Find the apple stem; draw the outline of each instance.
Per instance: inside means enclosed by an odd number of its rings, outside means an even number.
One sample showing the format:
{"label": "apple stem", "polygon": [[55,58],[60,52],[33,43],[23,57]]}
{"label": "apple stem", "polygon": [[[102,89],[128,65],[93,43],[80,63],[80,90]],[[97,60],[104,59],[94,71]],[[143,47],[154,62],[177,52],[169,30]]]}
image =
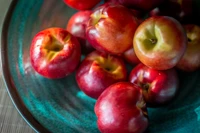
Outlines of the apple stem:
{"label": "apple stem", "polygon": [[150,40],[152,44],[156,44],[157,43],[157,39],[150,39]]}
{"label": "apple stem", "polygon": [[140,84],[140,86],[144,89],[142,90],[148,91],[149,87],[149,85],[147,84]]}

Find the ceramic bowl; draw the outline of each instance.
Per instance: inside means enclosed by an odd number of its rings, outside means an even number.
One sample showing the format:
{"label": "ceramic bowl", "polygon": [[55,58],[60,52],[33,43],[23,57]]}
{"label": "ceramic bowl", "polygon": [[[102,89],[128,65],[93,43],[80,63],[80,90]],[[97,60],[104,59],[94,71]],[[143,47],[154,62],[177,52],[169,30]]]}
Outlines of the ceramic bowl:
{"label": "ceramic bowl", "polygon": [[[67,6],[66,6],[62,0],[13,0],[4,23],[2,37],[1,55],[4,80],[11,98],[14,104],[21,115],[36,132],[71,133],[99,133],[96,122],[97,119],[94,113],[95,100],[85,95],[78,87],[76,83],[74,73],[65,78],[53,80],[51,79],[47,79],[41,76],[34,71],[30,63],[29,51],[31,42],[34,35],[41,30],[52,27],[58,27],[65,28],[69,18],[77,11]],[[149,118],[150,123],[147,132],[152,133],[182,133],[186,132],[195,133],[200,133],[200,70],[192,73],[180,73],[179,75],[181,84],[179,91],[175,99],[170,104],[157,108],[148,108]]]}

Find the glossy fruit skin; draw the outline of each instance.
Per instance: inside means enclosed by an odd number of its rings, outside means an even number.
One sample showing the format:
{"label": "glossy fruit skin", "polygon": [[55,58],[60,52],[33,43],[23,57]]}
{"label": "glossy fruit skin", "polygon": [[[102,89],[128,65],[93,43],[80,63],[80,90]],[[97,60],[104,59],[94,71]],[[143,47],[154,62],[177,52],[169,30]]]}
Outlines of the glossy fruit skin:
{"label": "glossy fruit skin", "polygon": [[118,2],[118,3],[130,8],[132,8],[144,11],[148,11],[156,7],[165,1],[167,0],[106,0],[106,2]]}
{"label": "glossy fruit skin", "polygon": [[70,74],[75,71],[80,61],[81,53],[80,45],[77,39],[67,31],[64,29],[55,27],[53,28],[49,28],[39,32],[35,35],[32,41],[30,51],[30,57],[32,66],[36,72],[37,72],[44,77],[53,79],[62,78],[69,75]]}
{"label": "glossy fruit skin", "polygon": [[108,87],[100,96],[97,100],[96,104],[95,105],[95,113],[98,119],[97,121],[98,127],[101,133],[143,133],[146,129],[148,126],[148,121],[146,104],[143,98],[141,90],[138,86],[132,84],[127,82],[118,82]]}
{"label": "glossy fruit skin", "polygon": [[136,54],[139,60],[144,64],[149,67],[159,70],[164,70],[169,69],[175,66],[177,66],[176,65],[183,55],[186,49],[187,40],[187,36],[182,26],[178,21],[171,17],[165,16],[155,16],[147,19],[143,22],[140,24],[135,33],[133,41],[133,46]]}
{"label": "glossy fruit skin", "polygon": [[188,40],[187,47],[186,51],[181,59],[176,66],[179,69],[188,72],[192,72],[200,69],[200,27],[196,25],[192,24],[188,24],[183,26],[187,34]]}
{"label": "glossy fruit skin", "polygon": [[76,81],[80,89],[87,95],[95,99],[97,99],[102,92],[109,86],[114,83],[121,81],[125,81],[127,78],[127,72],[126,67],[123,61],[120,57],[115,57],[117,56],[110,55],[97,51],[93,51],[93,52],[86,56],[84,60],[81,63],[76,73]]}
{"label": "glossy fruit skin", "polygon": [[63,0],[67,5],[77,10],[86,10],[94,8],[101,0]]}
{"label": "glossy fruit skin", "polygon": [[137,21],[136,17],[134,17],[132,12],[124,6],[116,4],[107,3],[95,9],[92,14],[87,27],[86,30],[86,36],[88,40],[91,44],[96,50],[110,54],[117,55],[121,54],[127,50],[131,47],[132,47],[132,42],[135,31],[138,25],[138,21]]}
{"label": "glossy fruit skin", "polygon": [[140,61],[136,55],[134,50],[135,49],[131,48],[130,49],[126,51],[123,55],[123,57],[125,60],[127,62],[132,65],[136,65],[140,63]]}
{"label": "glossy fruit skin", "polygon": [[175,69],[174,68],[166,70],[160,71],[162,70],[156,70],[148,67],[141,63],[132,69],[132,70],[129,76],[129,81],[134,84],[136,84],[141,87],[145,101],[147,102],[148,106],[156,107],[167,103],[172,100],[175,96],[179,86],[179,81],[177,73]]}
{"label": "glossy fruit skin", "polygon": [[85,55],[93,51],[94,49],[87,40],[86,37],[86,27],[89,20],[90,16],[92,12],[91,10],[86,10],[84,11],[80,11],[76,13],[72,16],[70,18],[68,22],[66,27],[67,31],[68,31],[73,35],[78,38],[79,42],[80,42],[82,54],[86,54]]}

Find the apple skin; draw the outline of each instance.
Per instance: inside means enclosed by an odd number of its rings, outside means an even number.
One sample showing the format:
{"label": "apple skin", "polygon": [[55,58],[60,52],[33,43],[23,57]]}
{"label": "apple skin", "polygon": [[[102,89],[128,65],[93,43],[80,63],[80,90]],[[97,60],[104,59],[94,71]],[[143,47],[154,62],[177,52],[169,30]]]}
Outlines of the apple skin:
{"label": "apple skin", "polygon": [[92,12],[91,10],[86,10],[84,11],[80,11],[76,13],[72,16],[71,17],[68,22],[66,27],[67,31],[68,31],[73,35],[78,38],[79,42],[80,42],[82,54],[87,54],[93,51],[94,49],[87,40],[86,37],[86,27],[89,20],[90,16]]}
{"label": "apple skin", "polygon": [[137,86],[128,82],[118,82],[108,87],[100,96],[97,100],[94,110],[96,115],[98,119],[97,122],[98,128],[101,132],[102,133],[142,133],[147,129],[148,125],[148,120],[146,104],[143,98],[142,94],[141,89]]}
{"label": "apple skin", "polygon": [[101,0],[62,0],[64,1],[66,5],[70,6],[70,7],[75,9],[78,10],[86,10],[91,9],[97,5]]}
{"label": "apple skin", "polygon": [[136,17],[139,25],[145,20],[147,16],[145,15],[148,13],[144,12],[134,9],[130,9],[135,17]]}
{"label": "apple skin", "polygon": [[86,35],[87,39],[94,48],[99,51],[108,53],[109,54],[117,55],[121,54],[127,50],[132,46],[132,42],[135,31],[138,26],[138,22],[137,19],[129,9],[121,5],[109,3],[110,4],[106,3],[99,7],[94,10],[88,23],[88,25],[86,29]]}
{"label": "apple skin", "polygon": [[133,41],[133,46],[136,54],[139,60],[144,64],[149,67],[159,70],[164,70],[169,69],[175,66],[179,61],[183,55],[186,49],[187,40],[187,36],[182,25],[176,20],[174,18],[166,16],[155,16],[147,19],[143,22],[140,24],[135,33]]}
{"label": "apple skin", "polygon": [[135,49],[131,48],[130,49],[126,51],[123,55],[123,57],[125,60],[127,62],[132,65],[136,65],[140,63],[140,61],[136,55],[134,50]]}
{"label": "apple skin", "polygon": [[154,107],[166,104],[167,103],[173,99],[176,94],[177,90],[178,90],[179,82],[178,76],[176,71],[174,68],[166,70],[156,70],[148,67],[141,63],[134,67],[130,73],[129,77],[129,81],[134,84],[136,84],[141,87],[143,94],[145,100],[148,106]]}
{"label": "apple skin", "polygon": [[147,14],[143,12],[135,9],[130,9],[135,17],[139,18],[140,19],[141,19]]}
{"label": "apple skin", "polygon": [[132,8],[144,11],[149,11],[154,8],[156,7],[165,1],[167,0],[106,0],[106,2],[116,2],[130,8]]}
{"label": "apple skin", "polygon": [[37,72],[44,77],[53,79],[62,78],[74,72],[78,65],[80,61],[81,53],[80,45],[77,39],[66,30],[61,28],[53,27],[54,28],[49,28],[39,32],[35,35],[32,41],[30,51],[30,55],[31,63],[35,71]]}
{"label": "apple skin", "polygon": [[181,59],[176,66],[179,69],[188,72],[192,72],[200,69],[200,27],[196,25],[192,24],[188,24],[183,26],[187,34],[188,40],[187,47],[186,51]]}
{"label": "apple skin", "polygon": [[93,51],[93,52],[86,56],[84,60],[81,63],[76,73],[76,81],[80,89],[87,95],[95,99],[97,99],[102,92],[109,86],[114,83],[121,81],[125,81],[127,78],[127,72],[126,67],[122,59],[119,57],[111,55],[97,51]]}

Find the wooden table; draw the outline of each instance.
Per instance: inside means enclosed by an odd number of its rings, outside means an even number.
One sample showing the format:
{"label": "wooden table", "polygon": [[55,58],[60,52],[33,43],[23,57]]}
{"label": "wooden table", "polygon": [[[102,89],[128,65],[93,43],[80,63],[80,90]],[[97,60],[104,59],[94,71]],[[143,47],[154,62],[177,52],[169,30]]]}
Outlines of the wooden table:
{"label": "wooden table", "polygon": [[[0,69],[0,133],[34,133],[34,132],[31,128],[23,119],[17,111],[12,102],[7,92],[2,76],[2,72]],[[8,8],[11,1],[12,0],[0,0],[0,36],[1,34],[2,28],[2,24]]]}

